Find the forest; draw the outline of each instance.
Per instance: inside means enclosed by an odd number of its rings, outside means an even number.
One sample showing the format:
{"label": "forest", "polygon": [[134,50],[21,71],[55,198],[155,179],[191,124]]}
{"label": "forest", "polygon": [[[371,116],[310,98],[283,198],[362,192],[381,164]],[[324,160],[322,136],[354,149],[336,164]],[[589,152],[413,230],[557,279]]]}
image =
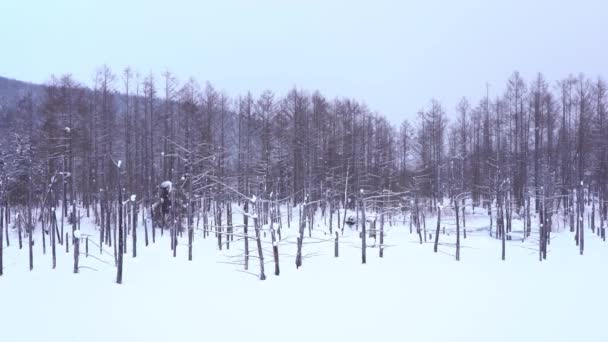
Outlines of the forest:
{"label": "forest", "polygon": [[[192,260],[193,238],[215,238],[218,250],[239,242],[244,268],[259,267],[259,278],[265,279],[263,247],[267,233],[271,237],[275,274],[279,275],[278,248],[283,226],[297,224],[295,267],[302,266],[302,248],[317,219],[328,223],[330,235],[335,234],[335,256],[339,256],[339,231],[349,224],[360,230],[361,260],[365,264],[368,239],[379,239],[378,250],[382,257],[385,225],[400,220],[422,243],[431,242],[436,253],[448,218],[455,224],[455,259],[460,259],[461,234],[466,239],[466,217],[476,211],[489,217],[488,235],[500,240],[502,260],[506,259],[506,241],[534,238],[539,261],[545,259],[557,223],[575,233],[573,243],[583,255],[586,231],[605,239],[608,187],[608,119],[606,115],[606,82],[582,74],[548,82],[541,73],[527,81],[517,72],[510,74],[502,91],[490,98],[488,87],[477,104],[464,97],[453,109],[433,99],[414,116],[397,126],[359,100],[346,98],[328,99],[319,92],[293,88],[282,97],[268,90],[256,96],[249,93],[233,98],[208,82],[202,85],[192,78],[181,82],[171,73],[142,75],[129,68],[117,73],[104,66],[97,70],[91,86],[85,86],[70,75],[52,76],[42,87],[19,92],[0,105],[0,201],[1,205],[0,246],[17,243],[29,249],[29,268],[34,269],[33,237],[51,257],[54,268],[57,246],[73,247],[75,274],[79,271],[79,255],[93,243],[100,252],[112,248],[118,283],[122,283],[122,263],[127,251],[136,258],[138,245],[155,242],[159,234],[170,234],[173,256],[183,240]],[[80,222],[85,217],[95,222],[98,236],[81,235]],[[250,257],[261,261],[250,265]],[[0,275],[3,254],[0,247]]]}

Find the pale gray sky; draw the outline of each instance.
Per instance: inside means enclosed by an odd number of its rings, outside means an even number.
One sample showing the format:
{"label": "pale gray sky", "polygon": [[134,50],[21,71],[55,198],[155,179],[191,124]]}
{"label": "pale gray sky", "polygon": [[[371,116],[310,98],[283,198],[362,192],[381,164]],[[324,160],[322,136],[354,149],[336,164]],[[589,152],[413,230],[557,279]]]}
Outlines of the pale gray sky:
{"label": "pale gray sky", "polygon": [[490,92],[502,92],[506,80],[516,68],[528,79],[541,70],[551,82],[573,73],[583,72],[592,76],[605,75],[608,67],[608,0],[551,1],[430,0],[422,1],[346,1],[229,0],[215,1],[175,0],[171,1],[81,0],[1,0],[0,5],[0,75],[33,82],[45,82],[51,74],[71,73],[80,81],[89,84],[95,69],[106,63],[117,73],[128,65],[145,74],[151,71],[159,74],[168,68],[182,81],[193,75],[202,85],[206,79],[235,97],[249,89],[256,94],[267,88],[282,96],[295,85],[311,91],[319,88],[327,97],[346,96],[361,100],[396,123],[412,116],[435,96],[451,114],[461,96],[466,95],[476,102],[485,92],[485,82],[491,83]]}

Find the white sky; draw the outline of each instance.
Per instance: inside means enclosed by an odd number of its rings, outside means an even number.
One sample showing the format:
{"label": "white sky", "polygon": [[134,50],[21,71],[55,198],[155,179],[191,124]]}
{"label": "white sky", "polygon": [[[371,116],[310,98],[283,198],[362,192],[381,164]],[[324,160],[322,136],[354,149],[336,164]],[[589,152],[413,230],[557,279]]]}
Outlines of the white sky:
{"label": "white sky", "polygon": [[267,88],[282,96],[294,85],[309,90],[318,89],[329,98],[347,96],[363,101],[395,123],[411,117],[433,97],[440,100],[450,115],[461,96],[467,95],[475,103],[485,92],[485,84],[489,81],[491,96],[503,91],[506,80],[514,70],[519,70],[527,80],[540,70],[551,82],[578,71],[593,76],[606,75],[608,66],[608,0],[551,1],[429,0],[424,1],[354,0],[259,1],[233,0],[212,1],[178,0],[168,1],[0,0],[0,75],[32,82],[45,82],[51,74],[71,73],[80,81],[90,85],[95,69],[105,63],[117,73],[129,65],[144,74],[154,71],[157,75],[168,69],[184,80],[193,75],[202,85],[207,80],[234,97],[249,90],[256,94]]}

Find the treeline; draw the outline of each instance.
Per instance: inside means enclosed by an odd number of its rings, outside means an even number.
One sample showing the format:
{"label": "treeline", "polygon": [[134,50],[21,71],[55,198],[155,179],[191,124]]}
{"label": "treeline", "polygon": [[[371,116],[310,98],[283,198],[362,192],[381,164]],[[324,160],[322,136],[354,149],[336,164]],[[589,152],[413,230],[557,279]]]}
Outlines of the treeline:
{"label": "treeline", "polygon": [[395,128],[387,119],[354,99],[328,99],[320,93],[293,89],[282,98],[267,90],[255,98],[250,93],[233,99],[208,83],[201,87],[193,78],[181,83],[170,73],[143,77],[129,68],[117,75],[105,66],[97,71],[91,88],[86,87],[69,76],[51,77],[41,96],[22,95],[15,106],[0,109],[5,131],[2,140],[2,199],[17,204],[41,205],[50,187],[68,203],[72,198],[87,207],[107,196],[116,196],[119,172],[125,192],[151,203],[155,201],[160,183],[166,180],[178,184],[190,175],[195,179],[193,192],[200,196],[238,200],[239,196],[289,198],[295,203],[331,198],[340,206],[348,205],[360,191],[402,193],[435,203],[468,192],[476,205],[487,207],[502,194],[507,194],[517,212],[532,199],[534,208],[540,208],[542,197],[559,196],[556,205],[567,205],[573,190],[580,188],[601,198],[603,212],[608,168],[608,132],[606,118],[606,85],[600,78],[570,77],[551,84],[540,75],[527,82],[516,71],[508,80],[503,94],[490,98],[486,95],[474,106],[464,97],[454,109],[445,108],[435,99],[412,121]]}
{"label": "treeline", "polygon": [[[92,88],[85,87],[68,75],[52,77],[40,93],[25,92],[10,105],[1,105],[0,192],[0,276],[4,241],[10,246],[9,223],[17,234],[19,249],[27,237],[30,271],[33,267],[33,235],[39,225],[44,255],[49,240],[53,269],[56,265],[56,244],[73,248],[75,273],[79,272],[80,243],[88,256],[90,236],[82,237],[79,223],[86,214],[99,227],[97,245],[101,254],[113,247],[118,282],[122,283],[122,266],[130,235],[133,257],[137,255],[137,231],[143,229],[145,246],[155,242],[157,229],[169,232],[174,257],[186,225],[188,257],[191,261],[194,233],[202,222],[203,239],[213,232],[219,249],[228,248],[236,235],[244,242],[243,266],[248,269],[250,254],[249,240],[256,241],[261,279],[265,279],[263,249],[266,233],[271,233],[275,274],[279,274],[279,251],[283,221],[298,223],[296,266],[301,267],[306,226],[311,237],[317,212],[335,237],[335,256],[338,256],[339,234],[348,223],[360,229],[362,263],[366,262],[367,238],[379,238],[379,253],[383,256],[385,219],[391,226],[399,216],[412,232],[414,226],[421,244],[431,238],[437,253],[440,233],[445,234],[445,217],[453,217],[456,228],[455,259],[460,260],[460,231],[466,239],[466,207],[480,208],[489,215],[489,235],[502,240],[502,260],[506,259],[506,239],[528,239],[534,230],[540,260],[544,260],[558,219],[573,232],[582,255],[585,227],[605,239],[605,222],[607,215],[608,129],[606,119],[606,86],[602,78],[568,77],[551,85],[540,74],[528,83],[516,72],[508,79],[504,94],[490,98],[487,93],[475,107],[464,97],[450,114],[434,99],[412,123],[406,121],[397,129],[384,117],[352,98],[328,100],[322,94],[293,89],[281,98],[267,90],[255,98],[249,94],[232,99],[208,83],[202,88],[193,78],[181,84],[168,71],[156,80],[153,74],[143,77],[127,68],[118,76],[105,66],[96,72]],[[426,217],[430,211],[436,219],[435,233],[427,234]],[[233,224],[234,215],[243,215],[243,224]],[[512,230],[514,217],[519,219],[521,228]],[[71,224],[71,234],[63,228]]]}

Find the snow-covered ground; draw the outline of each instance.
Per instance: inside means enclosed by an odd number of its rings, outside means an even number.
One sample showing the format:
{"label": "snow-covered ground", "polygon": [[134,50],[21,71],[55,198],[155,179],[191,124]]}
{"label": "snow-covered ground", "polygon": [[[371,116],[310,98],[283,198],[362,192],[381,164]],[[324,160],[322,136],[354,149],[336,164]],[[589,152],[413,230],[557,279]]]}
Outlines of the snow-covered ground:
{"label": "snow-covered ground", "polygon": [[[264,242],[267,280],[259,281],[256,275],[259,269],[255,242],[251,242],[250,273],[242,272],[241,257],[243,243],[235,238],[230,250],[218,251],[213,233],[205,240],[199,230],[196,234],[193,262],[187,260],[186,234],[180,240],[177,258],[172,257],[168,233],[148,247],[143,247],[143,231],[139,230],[138,258],[132,259],[130,249],[125,258],[124,284],[117,286],[111,248],[103,254],[91,243],[89,258],[82,257],[80,274],[72,274],[72,249],[67,255],[63,246],[58,248],[57,269],[51,270],[50,249],[42,256],[40,239],[36,238],[34,271],[28,271],[28,248],[18,249],[15,235],[5,253],[5,273],[0,279],[0,337],[2,341],[367,341],[608,341],[608,332],[604,326],[608,307],[606,264],[608,260],[608,245],[587,231],[585,256],[580,256],[571,232],[553,233],[547,261],[539,262],[534,237],[526,241],[507,241],[507,261],[500,261],[500,241],[489,237],[486,231],[473,232],[473,227],[489,226],[488,218],[482,216],[467,216],[468,238],[462,240],[461,262],[454,261],[453,232],[440,236],[440,253],[433,253],[431,243],[419,245],[417,234],[410,234],[408,225],[387,226],[385,258],[378,257],[378,248],[369,247],[367,264],[361,265],[359,233],[347,228],[341,240],[339,258],[334,258],[334,244],[325,227],[317,227],[310,238],[305,234],[303,268],[295,269],[295,224],[283,230],[283,239],[279,245],[281,275],[275,277],[270,243]],[[93,233],[92,241],[98,242],[92,224],[83,224],[83,231]],[[434,218],[426,218],[429,231],[435,226]]]}

